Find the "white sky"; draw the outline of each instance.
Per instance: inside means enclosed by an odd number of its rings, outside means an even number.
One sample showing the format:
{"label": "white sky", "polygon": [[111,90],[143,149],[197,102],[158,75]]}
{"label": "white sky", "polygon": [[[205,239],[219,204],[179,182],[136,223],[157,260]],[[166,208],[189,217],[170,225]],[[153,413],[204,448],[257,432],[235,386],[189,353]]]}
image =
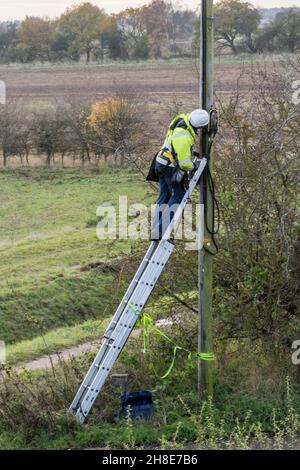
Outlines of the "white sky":
{"label": "white sky", "polygon": [[[66,8],[83,2],[79,0],[0,0],[0,21],[15,19],[23,19],[26,15],[31,16],[43,16],[56,17],[60,15]],[[90,0],[91,3],[103,8],[109,13],[120,11],[128,7],[135,7],[146,3],[150,3],[150,0]],[[257,6],[264,7],[281,7],[300,6],[300,0],[247,0],[249,1]],[[196,7],[200,2],[200,0],[175,0],[175,2],[189,7],[192,9]]]}

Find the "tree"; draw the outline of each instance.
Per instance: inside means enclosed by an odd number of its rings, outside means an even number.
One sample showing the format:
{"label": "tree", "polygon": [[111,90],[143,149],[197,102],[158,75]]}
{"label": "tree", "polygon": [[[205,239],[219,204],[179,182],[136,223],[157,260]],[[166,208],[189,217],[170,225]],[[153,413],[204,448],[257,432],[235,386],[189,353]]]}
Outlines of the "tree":
{"label": "tree", "polygon": [[294,8],[290,8],[278,13],[275,18],[274,25],[273,25],[276,32],[280,44],[290,52],[293,53],[300,47],[300,13],[299,9]]}
{"label": "tree", "polygon": [[113,59],[121,58],[122,59],[128,59],[128,53],[126,49],[125,38],[123,32],[118,25],[118,17],[115,15],[111,15],[108,20],[106,31],[101,35],[102,43],[102,47],[107,48],[109,52],[109,56]]}
{"label": "tree", "polygon": [[51,61],[58,61],[62,60],[69,59],[77,61],[80,59],[80,54],[76,53],[71,55],[69,52],[70,46],[71,48],[72,43],[75,39],[75,34],[69,31],[65,31],[60,25],[59,19],[53,25],[53,34],[51,44]]}
{"label": "tree", "polygon": [[124,157],[133,150],[135,138],[139,133],[138,126],[139,122],[136,107],[124,97],[108,98],[101,102],[97,102],[92,105],[91,112],[88,121],[91,128],[95,133],[100,152],[106,157],[110,154],[115,154],[115,156],[121,156],[121,163],[123,163]]}
{"label": "tree", "polygon": [[18,20],[13,22],[0,23],[0,58],[1,62],[9,62],[11,59],[12,53],[11,55],[13,43],[17,40],[17,36],[19,24]]}
{"label": "tree", "polygon": [[273,52],[278,49],[278,45],[276,42],[278,35],[279,31],[279,27],[272,22],[265,25],[259,29],[256,35],[255,40],[255,45],[257,52],[261,53],[265,51]]}
{"label": "tree", "polygon": [[230,47],[235,56],[237,53],[236,40],[239,35],[245,38],[247,46],[250,52],[254,52],[253,34],[257,29],[259,24],[260,18],[259,12],[248,2],[245,3],[240,0],[220,0],[222,1],[215,6],[215,16],[216,20],[215,23],[216,37],[225,41],[226,45]]}
{"label": "tree", "polygon": [[32,124],[32,117],[23,108],[19,114],[19,120],[18,125],[15,136],[15,154],[19,156],[21,164],[22,166],[24,162],[24,156],[26,162],[28,166],[30,165],[29,160],[29,156],[30,152],[33,147],[34,137],[34,130]]}
{"label": "tree", "polygon": [[11,103],[6,105],[1,106],[0,121],[0,144],[2,152],[3,158],[3,165],[5,168],[9,156],[16,155],[16,135],[20,124],[19,119],[19,106],[15,103]]}
{"label": "tree", "polygon": [[46,165],[50,167],[51,159],[54,163],[55,154],[61,150],[61,143],[68,124],[65,115],[64,109],[58,107],[55,109],[49,108],[49,109],[40,111],[36,113],[33,124],[34,130],[35,146],[38,152],[46,154]]}
{"label": "tree", "polygon": [[173,7],[171,3],[164,0],[153,0],[149,5],[145,5],[141,11],[142,18],[145,26],[152,54],[155,58],[161,57],[162,53],[162,45],[165,44],[171,48],[175,40],[173,17]]}
{"label": "tree", "polygon": [[18,44],[16,50],[20,60],[24,62],[36,60],[50,60],[51,43],[53,36],[53,23],[47,18],[27,17],[22,23],[18,32]]}
{"label": "tree", "polygon": [[259,52],[268,51],[272,52],[277,51],[288,51],[294,53],[300,46],[300,9],[294,8],[284,9],[278,13],[273,21],[265,25],[259,29],[255,39],[256,48]]}
{"label": "tree", "polygon": [[115,159],[120,158],[120,163],[123,164],[125,160],[133,160],[141,151],[145,149],[146,141],[146,132],[144,124],[144,112],[141,113],[140,103],[131,97],[129,98],[124,91],[120,90],[116,97],[111,97],[104,100],[93,103],[87,122],[93,133],[93,147],[97,155],[103,155],[106,162],[109,155],[114,155]]}
{"label": "tree", "polygon": [[160,57],[165,49],[170,52],[174,52],[178,51],[178,47],[175,41],[180,38],[190,39],[193,33],[193,25],[195,13],[188,10],[181,11],[174,8],[172,1],[162,0],[153,0],[150,4],[143,6],[141,13],[143,22],[147,31],[151,55],[155,57]]}
{"label": "tree", "polygon": [[139,59],[147,59],[149,56],[149,40],[146,25],[143,16],[143,8],[129,8],[122,12],[118,16],[118,24],[124,38],[127,51],[130,58]]}
{"label": "tree", "polygon": [[86,54],[86,63],[90,63],[91,54],[98,45],[102,34],[107,30],[107,15],[104,10],[97,7],[89,3],[83,3],[83,4],[69,8],[60,18],[59,22],[62,30],[73,35],[74,39],[69,47],[69,52],[71,55],[78,54]]}
{"label": "tree", "polygon": [[253,351],[256,344],[273,351],[287,348],[289,354],[291,340],[299,329],[300,314],[299,305],[299,284],[296,280],[299,249],[299,228],[298,189],[299,179],[297,173],[300,136],[300,122],[298,109],[291,101],[287,91],[290,87],[290,77],[294,72],[287,62],[285,68],[273,67],[270,72],[260,65],[254,70],[245,72],[251,88],[246,98],[239,84],[228,100],[219,99],[219,105],[222,116],[222,124],[217,142],[216,183],[220,196],[219,200],[222,216],[222,229],[219,242],[223,249],[219,255],[223,258],[216,269],[216,317],[220,323],[217,328],[223,338],[248,338],[252,340],[251,347]]}

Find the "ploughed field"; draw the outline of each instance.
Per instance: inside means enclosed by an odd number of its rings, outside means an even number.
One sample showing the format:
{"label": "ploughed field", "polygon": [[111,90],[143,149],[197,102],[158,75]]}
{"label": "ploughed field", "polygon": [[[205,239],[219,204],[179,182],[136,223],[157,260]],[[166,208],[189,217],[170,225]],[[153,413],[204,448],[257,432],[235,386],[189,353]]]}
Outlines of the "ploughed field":
{"label": "ploughed field", "polygon": [[[159,102],[164,97],[176,96],[181,99],[190,97],[192,101],[198,98],[198,66],[196,60],[186,59],[172,62],[154,61],[135,63],[119,63],[104,65],[91,65],[87,66],[75,64],[67,65],[50,65],[0,66],[0,79],[6,82],[8,100],[15,99],[34,103],[43,102],[54,102],[78,98],[82,99],[91,97],[100,99],[120,91],[144,97],[148,97],[148,101]],[[251,79],[249,75],[251,68],[256,67],[256,59],[250,62],[248,57],[247,62],[239,59],[216,61],[215,66],[215,92],[228,94],[236,88],[236,83],[242,71],[244,72],[240,85],[245,90],[249,89]],[[269,60],[266,67],[272,67],[273,63]]]}

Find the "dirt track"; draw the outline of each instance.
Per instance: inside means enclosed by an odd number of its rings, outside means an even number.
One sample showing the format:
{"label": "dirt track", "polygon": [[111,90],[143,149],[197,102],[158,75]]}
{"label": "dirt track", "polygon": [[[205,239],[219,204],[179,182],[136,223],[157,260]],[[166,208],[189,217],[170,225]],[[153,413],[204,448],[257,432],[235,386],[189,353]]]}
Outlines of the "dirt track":
{"label": "dirt track", "polygon": [[[58,364],[60,360],[65,361],[73,357],[76,357],[84,353],[89,352],[95,352],[99,349],[100,345],[100,341],[94,341],[92,342],[88,342],[69,348],[62,350],[52,354],[42,356],[38,358],[19,365],[16,368],[17,371],[21,371],[24,369],[31,371],[42,369],[48,369],[54,365]],[[134,338],[138,337],[141,333],[141,330],[137,329],[132,332],[131,337]]]}
{"label": "dirt track", "polygon": [[[16,368],[17,371],[20,371],[24,369],[32,371],[40,369],[47,369],[56,364],[61,360],[67,360],[71,358],[71,357],[75,357],[90,351],[95,352],[99,349],[102,338],[97,341],[91,341],[59,351],[53,354],[45,355],[34,360],[19,364]],[[162,326],[171,325],[175,322],[180,321],[180,316],[178,316],[177,320],[171,319],[162,319],[155,322],[156,326]],[[143,330],[137,328],[132,331],[130,338],[138,338],[141,334]]]}

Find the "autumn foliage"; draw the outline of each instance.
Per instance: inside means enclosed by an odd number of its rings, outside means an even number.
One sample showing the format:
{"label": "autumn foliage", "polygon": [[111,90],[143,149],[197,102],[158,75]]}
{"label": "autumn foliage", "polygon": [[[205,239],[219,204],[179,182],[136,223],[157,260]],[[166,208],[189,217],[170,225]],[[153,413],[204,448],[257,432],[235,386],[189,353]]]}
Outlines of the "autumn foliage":
{"label": "autumn foliage", "polygon": [[130,117],[131,113],[131,109],[128,100],[124,98],[114,98],[110,97],[102,101],[95,102],[92,106],[90,115],[88,121],[92,128],[96,131],[100,127],[104,126],[111,129],[115,127],[115,121],[123,117]]}

